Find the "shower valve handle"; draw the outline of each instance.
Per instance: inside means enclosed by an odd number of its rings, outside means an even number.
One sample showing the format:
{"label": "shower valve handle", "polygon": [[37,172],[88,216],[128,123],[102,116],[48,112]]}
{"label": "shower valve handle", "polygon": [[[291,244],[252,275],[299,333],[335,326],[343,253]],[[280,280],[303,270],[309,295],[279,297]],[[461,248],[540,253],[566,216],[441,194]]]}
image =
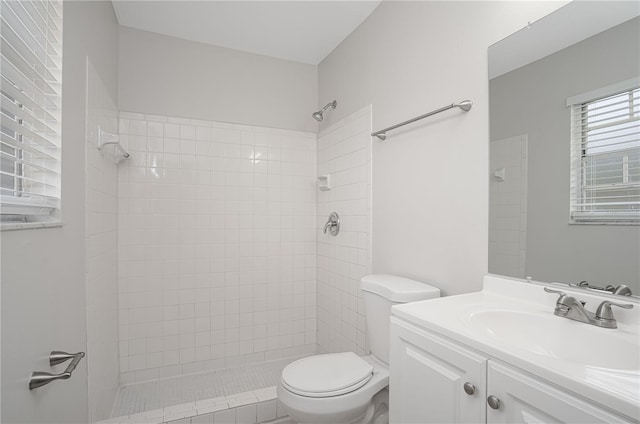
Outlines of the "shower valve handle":
{"label": "shower valve handle", "polygon": [[326,234],[328,230],[331,236],[337,236],[340,230],[340,219],[339,215],[335,212],[332,212],[330,215],[328,220],[325,225],[322,232]]}

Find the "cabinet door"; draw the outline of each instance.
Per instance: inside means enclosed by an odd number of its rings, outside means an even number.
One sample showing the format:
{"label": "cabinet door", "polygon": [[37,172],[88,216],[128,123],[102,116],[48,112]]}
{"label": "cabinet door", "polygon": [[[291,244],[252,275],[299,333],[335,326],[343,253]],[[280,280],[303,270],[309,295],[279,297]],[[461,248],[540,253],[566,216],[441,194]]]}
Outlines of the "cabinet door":
{"label": "cabinet door", "polygon": [[[418,423],[422,424],[435,423],[477,423],[485,421],[486,413],[485,393],[486,387],[486,365],[487,359],[453,342],[429,332],[422,330],[396,318],[391,318],[390,368],[390,422],[400,424]],[[470,395],[465,393],[464,386],[467,382],[475,386],[475,392]]]}
{"label": "cabinet door", "polygon": [[504,364],[491,360],[488,367],[488,383],[487,396],[494,396],[500,400],[500,405],[498,409],[487,408],[487,422],[511,424],[522,423],[578,423],[582,424],[593,423],[620,423],[628,421],[610,412],[595,406],[591,403],[567,392]]}

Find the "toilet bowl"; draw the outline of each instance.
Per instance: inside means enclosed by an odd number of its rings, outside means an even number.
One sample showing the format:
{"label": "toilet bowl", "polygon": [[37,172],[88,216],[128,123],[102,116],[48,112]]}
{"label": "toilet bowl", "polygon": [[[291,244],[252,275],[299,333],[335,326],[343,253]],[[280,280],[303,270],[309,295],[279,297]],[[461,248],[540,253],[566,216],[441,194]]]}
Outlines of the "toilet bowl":
{"label": "toilet bowl", "polygon": [[277,388],[278,398],[290,417],[298,423],[333,424],[388,424],[388,391],[389,321],[392,305],[439,297],[439,289],[429,285],[400,277],[388,275],[371,275],[362,278],[361,282],[367,322],[367,328],[372,354],[361,358],[352,352],[344,352],[310,356],[291,363],[283,371]]}
{"label": "toilet bowl", "polygon": [[[320,355],[302,359],[305,369],[301,367],[293,372],[285,368],[277,390],[278,396],[291,418],[300,423],[325,423],[329,424],[342,423],[356,423],[363,422],[367,415],[373,417],[375,410],[372,398],[388,386],[389,376],[387,366],[371,356],[361,358],[351,352],[334,354]],[[380,403],[379,408],[387,408],[388,396]],[[342,373],[351,367],[348,373]],[[335,368],[326,368],[335,365]]]}

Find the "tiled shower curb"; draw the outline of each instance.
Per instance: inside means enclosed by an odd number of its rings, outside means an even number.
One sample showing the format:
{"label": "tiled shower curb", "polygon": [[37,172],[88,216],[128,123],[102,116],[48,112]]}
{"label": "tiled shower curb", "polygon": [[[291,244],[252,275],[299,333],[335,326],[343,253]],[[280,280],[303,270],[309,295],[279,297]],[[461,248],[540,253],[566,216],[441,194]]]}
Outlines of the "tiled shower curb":
{"label": "tiled shower curb", "polygon": [[254,424],[258,423],[287,424],[291,422],[277,399],[276,386],[264,388],[230,395],[196,401],[142,412],[130,415],[117,417],[97,422],[96,424],[196,424]]}

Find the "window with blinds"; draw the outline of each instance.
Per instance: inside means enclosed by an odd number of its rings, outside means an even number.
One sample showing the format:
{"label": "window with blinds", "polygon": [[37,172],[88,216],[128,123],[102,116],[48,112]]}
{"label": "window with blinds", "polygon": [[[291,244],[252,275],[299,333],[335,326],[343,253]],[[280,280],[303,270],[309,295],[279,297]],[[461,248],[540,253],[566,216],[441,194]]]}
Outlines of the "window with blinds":
{"label": "window with blinds", "polygon": [[0,5],[1,26],[0,101],[0,213],[3,221],[55,221],[59,217],[60,199],[60,141],[62,34],[62,1],[13,1],[1,0]]}
{"label": "window with blinds", "polygon": [[572,105],[571,199],[570,204],[571,221],[577,223],[619,223],[636,224],[640,223],[640,88],[633,88],[621,92]]}

